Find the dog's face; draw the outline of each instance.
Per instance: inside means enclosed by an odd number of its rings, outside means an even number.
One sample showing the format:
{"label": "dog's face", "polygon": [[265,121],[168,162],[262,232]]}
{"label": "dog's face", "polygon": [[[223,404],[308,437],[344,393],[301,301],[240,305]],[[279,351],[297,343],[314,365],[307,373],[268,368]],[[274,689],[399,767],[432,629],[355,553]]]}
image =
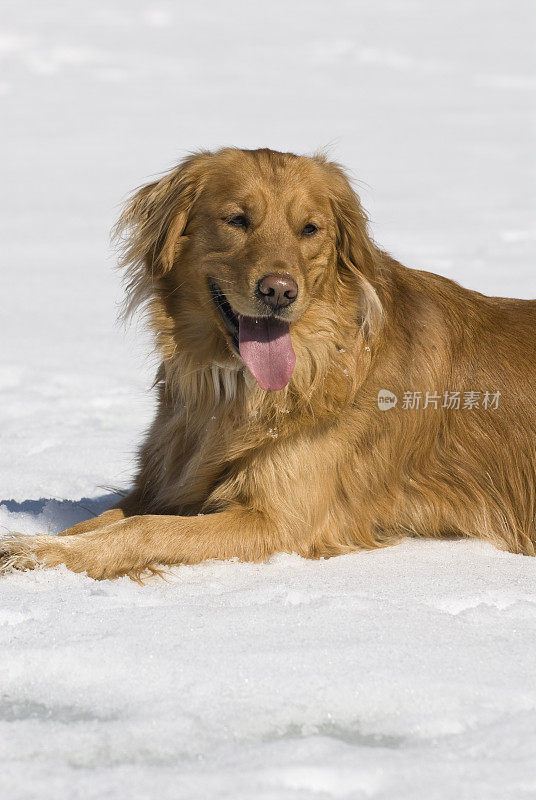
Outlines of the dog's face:
{"label": "dog's face", "polygon": [[289,381],[294,364],[290,327],[299,320],[335,264],[335,227],[328,196],[317,165],[282,156],[259,159],[237,150],[212,168],[206,177],[198,199],[192,208],[185,233],[191,244],[177,273],[178,280],[186,276],[192,288],[194,306],[209,309],[207,325],[215,324],[231,350],[239,353],[261,386],[266,389],[280,389]]}
{"label": "dog's face", "polygon": [[208,175],[200,196],[192,210],[185,234],[193,236],[193,254],[202,270],[200,291],[206,291],[207,280],[214,279],[223,291],[235,312],[250,317],[274,316],[292,323],[302,315],[317,285],[321,282],[335,255],[334,223],[326,190],[313,163],[300,164],[282,157],[276,169],[237,150],[228,163],[224,162]]}
{"label": "dog's face", "polygon": [[366,233],[364,215],[341,170],[321,159],[312,159],[268,151],[225,150],[215,154],[203,154],[190,158],[175,172],[145,189],[134,199],[143,201],[146,229],[159,220],[158,235],[145,257],[152,274],[159,282],[160,291],[179,346],[195,349],[202,359],[222,364],[236,362],[239,355],[263,389],[279,390],[289,382],[295,363],[291,332],[318,299],[332,299],[343,261],[351,258]]}

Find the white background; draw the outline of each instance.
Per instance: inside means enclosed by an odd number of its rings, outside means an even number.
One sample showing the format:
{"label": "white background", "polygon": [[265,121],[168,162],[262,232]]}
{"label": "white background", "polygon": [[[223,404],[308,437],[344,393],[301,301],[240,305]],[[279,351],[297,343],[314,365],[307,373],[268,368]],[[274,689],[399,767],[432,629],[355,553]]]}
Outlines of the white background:
{"label": "white background", "polygon": [[[156,3],[121,0],[70,2],[4,0],[0,42],[1,161],[0,236],[0,524],[6,530],[54,532],[110,504],[110,487],[129,487],[137,444],[152,415],[150,342],[140,325],[124,332],[114,323],[122,291],[107,236],[127,193],[196,148],[231,145],[311,152],[324,146],[352,171],[376,240],[406,264],[439,272],[487,294],[536,296],[535,156],[536,12],[531,0],[432,2],[419,0]],[[265,565],[220,564],[173,570],[169,581],[141,588],[125,580],[100,584],[62,570],[9,576],[0,583],[0,748],[5,798],[217,798],[527,798],[536,796],[536,562],[473,542],[409,542],[391,550],[312,563],[284,555]]]}

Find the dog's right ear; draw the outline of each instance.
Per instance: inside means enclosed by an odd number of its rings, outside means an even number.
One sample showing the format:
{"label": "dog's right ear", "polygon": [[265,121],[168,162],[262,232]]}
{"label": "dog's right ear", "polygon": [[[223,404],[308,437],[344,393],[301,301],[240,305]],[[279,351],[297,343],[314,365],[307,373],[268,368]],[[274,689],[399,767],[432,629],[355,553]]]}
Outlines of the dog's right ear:
{"label": "dog's right ear", "polygon": [[153,278],[161,277],[169,271],[179,256],[184,240],[184,234],[191,210],[202,188],[210,153],[203,152],[186,157],[178,166],[167,173],[160,179],[137,190],[129,200],[114,230],[113,238],[120,243],[123,252],[120,265],[127,268],[131,276],[137,275],[141,279],[141,270]]}
{"label": "dog's right ear", "polygon": [[362,329],[366,338],[380,331],[384,321],[384,310],[373,284],[377,276],[378,252],[368,233],[368,220],[358,196],[353,189],[345,170],[338,164],[328,161],[322,153],[314,158],[322,167],[327,177],[327,185],[335,223],[338,276],[343,285],[349,283],[358,287],[360,295],[360,317]]}

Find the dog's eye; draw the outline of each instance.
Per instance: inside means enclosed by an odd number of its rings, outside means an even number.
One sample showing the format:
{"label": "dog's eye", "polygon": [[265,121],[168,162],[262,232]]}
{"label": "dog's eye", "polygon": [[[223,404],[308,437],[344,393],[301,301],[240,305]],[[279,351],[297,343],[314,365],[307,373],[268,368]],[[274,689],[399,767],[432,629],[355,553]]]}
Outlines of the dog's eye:
{"label": "dog's eye", "polygon": [[301,232],[301,235],[307,237],[314,235],[318,230],[318,227],[312,223],[310,223],[305,225]]}
{"label": "dog's eye", "polygon": [[240,228],[244,230],[248,228],[250,223],[248,218],[243,214],[239,214],[241,215],[236,215],[226,220],[227,224],[233,227]]}

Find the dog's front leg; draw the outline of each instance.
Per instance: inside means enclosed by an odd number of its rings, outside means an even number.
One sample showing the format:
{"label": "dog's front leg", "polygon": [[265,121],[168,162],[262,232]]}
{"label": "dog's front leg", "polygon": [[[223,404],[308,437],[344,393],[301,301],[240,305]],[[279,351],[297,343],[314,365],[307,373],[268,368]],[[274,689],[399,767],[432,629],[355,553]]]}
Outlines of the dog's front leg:
{"label": "dog's front leg", "polygon": [[77,535],[98,530],[124,518],[126,516],[120,508],[111,508],[101,514],[89,519],[76,524],[65,530],[57,534],[58,536]]}
{"label": "dog's front leg", "polygon": [[133,491],[109,509],[101,514],[72,526],[57,535],[59,536],[74,535],[90,532],[109,525],[115,522],[138,513],[141,505],[137,492]]}
{"label": "dog's front leg", "polygon": [[224,560],[234,558],[244,561],[261,561],[277,551],[291,552],[296,550],[290,537],[282,532],[263,514],[238,507],[217,513],[190,517],[159,515],[140,515],[117,521],[96,531],[60,537],[46,535],[34,536],[14,535],[0,540],[0,569],[31,569],[39,566],[50,567],[65,564],[71,571],[84,572],[96,579],[111,578],[127,574],[136,577],[157,565],[195,564],[208,559]]}

